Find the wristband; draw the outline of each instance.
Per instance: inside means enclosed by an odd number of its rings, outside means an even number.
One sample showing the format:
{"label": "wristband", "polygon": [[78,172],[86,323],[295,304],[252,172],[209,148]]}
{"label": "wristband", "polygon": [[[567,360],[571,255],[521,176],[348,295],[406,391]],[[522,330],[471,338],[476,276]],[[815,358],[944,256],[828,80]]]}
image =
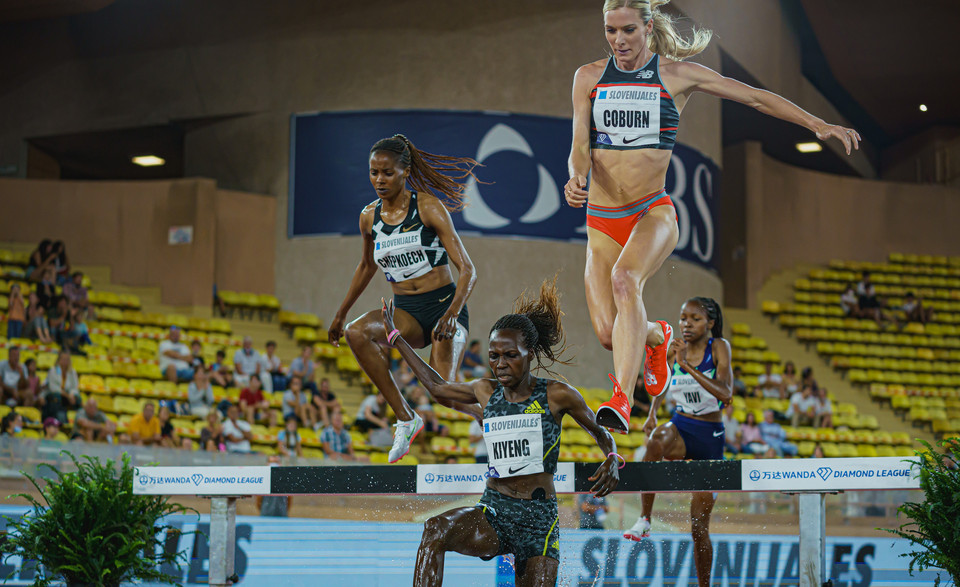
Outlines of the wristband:
{"label": "wristband", "polygon": [[398,329],[394,328],[387,336],[387,340],[389,344],[393,344],[395,339],[400,335],[400,331]]}
{"label": "wristband", "polygon": [[613,456],[617,458],[621,463],[618,468],[618,469],[622,469],[626,466],[626,462],[625,458],[621,455],[615,452],[611,452],[609,453],[608,453],[607,457]]}

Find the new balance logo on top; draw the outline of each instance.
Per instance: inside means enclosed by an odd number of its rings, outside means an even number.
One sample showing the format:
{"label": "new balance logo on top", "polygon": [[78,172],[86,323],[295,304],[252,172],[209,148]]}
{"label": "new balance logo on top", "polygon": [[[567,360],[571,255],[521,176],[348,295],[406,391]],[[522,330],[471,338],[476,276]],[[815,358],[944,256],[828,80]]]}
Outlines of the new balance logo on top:
{"label": "new balance logo on top", "polygon": [[637,73],[636,78],[641,79],[649,79],[654,76],[654,71],[652,70],[645,70]]}
{"label": "new balance logo on top", "polygon": [[536,399],[531,405],[527,407],[524,411],[525,414],[545,414],[545,410],[544,410]]}

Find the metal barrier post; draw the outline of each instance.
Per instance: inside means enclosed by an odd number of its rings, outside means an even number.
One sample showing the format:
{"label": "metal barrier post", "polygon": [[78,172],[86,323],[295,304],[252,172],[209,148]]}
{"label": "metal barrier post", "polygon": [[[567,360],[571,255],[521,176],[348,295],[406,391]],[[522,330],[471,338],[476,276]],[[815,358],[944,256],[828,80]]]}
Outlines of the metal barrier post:
{"label": "metal barrier post", "polygon": [[209,585],[217,587],[227,587],[234,584],[237,580],[234,569],[235,555],[236,512],[238,496],[210,496],[211,504],[209,546],[209,570],[208,581]]}
{"label": "metal barrier post", "polygon": [[799,587],[822,587],[826,580],[825,547],[825,493],[817,492],[799,493],[799,553],[800,557],[799,576]]}

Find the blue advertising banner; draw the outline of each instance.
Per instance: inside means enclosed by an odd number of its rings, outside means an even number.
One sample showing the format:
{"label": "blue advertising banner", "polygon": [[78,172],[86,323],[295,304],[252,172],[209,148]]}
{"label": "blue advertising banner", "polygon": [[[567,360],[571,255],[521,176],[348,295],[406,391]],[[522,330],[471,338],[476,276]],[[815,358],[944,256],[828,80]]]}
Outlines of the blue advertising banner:
{"label": "blue advertising banner", "polygon": [[[360,210],[377,197],[368,180],[369,149],[377,140],[402,132],[420,149],[437,154],[472,157],[484,166],[476,171],[482,183],[470,181],[467,187],[468,208],[452,216],[459,233],[506,237],[586,240],[585,209],[567,207],[561,192],[568,178],[567,165],[572,133],[570,119],[488,112],[424,111],[371,111],[365,112],[300,114],[292,116],[288,236],[357,234]],[[719,178],[718,167],[700,152],[678,143],[674,149],[665,184],[678,212],[680,236],[675,255],[714,270],[715,266]]]}
{"label": "blue advertising banner", "polygon": [[[252,587],[310,587],[321,584],[325,587],[382,587],[411,584],[423,525],[412,523],[378,523],[312,519],[248,517],[237,517],[235,570],[241,585]],[[652,539],[637,543],[625,541],[619,532],[565,529],[561,533],[560,586],[625,586],[695,585],[692,542],[689,534],[657,533]],[[714,552],[712,585],[784,587],[798,585],[799,549],[797,536],[716,534],[712,536]],[[900,556],[911,549],[907,541],[885,538],[828,537],[826,551],[827,572],[835,587],[926,587],[934,583],[935,572],[907,573],[908,559]],[[165,539],[166,548],[187,551],[182,572],[164,569],[184,585],[206,585],[209,568],[209,516],[172,516],[168,522],[185,534]],[[489,562],[448,552],[445,563],[445,584],[461,586],[513,585],[513,570],[502,557]],[[0,577],[9,578],[5,585],[31,585],[38,569],[7,553],[0,542]],[[0,536],[7,525],[3,516],[21,516],[27,508],[0,505]]]}

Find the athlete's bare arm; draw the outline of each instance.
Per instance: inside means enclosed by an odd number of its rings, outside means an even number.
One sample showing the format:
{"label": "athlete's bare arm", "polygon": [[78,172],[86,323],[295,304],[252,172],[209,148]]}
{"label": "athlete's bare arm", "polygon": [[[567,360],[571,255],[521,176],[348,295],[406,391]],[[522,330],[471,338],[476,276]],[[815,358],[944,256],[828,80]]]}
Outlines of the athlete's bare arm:
{"label": "athlete's bare arm", "polygon": [[591,105],[589,96],[591,89],[598,81],[602,74],[604,61],[603,60],[584,65],[577,70],[574,79],[572,100],[573,104],[573,138],[568,165],[570,179],[565,186],[564,193],[568,204],[572,207],[582,207],[587,198],[586,184],[591,165],[590,138],[590,111]]}
{"label": "athlete's bare arm", "polygon": [[860,135],[853,129],[827,123],[784,98],[771,92],[753,87],[731,78],[722,75],[705,66],[692,62],[678,61],[662,65],[661,73],[670,80],[670,86],[677,93],[688,97],[693,91],[698,91],[722,98],[736,101],[754,108],[763,113],[801,126],[815,133],[819,139],[824,140],[833,137],[843,142],[847,155],[854,149],[859,149]]}
{"label": "athlete's bare arm", "polygon": [[732,400],[733,392],[733,379],[731,361],[731,352],[729,343],[725,339],[715,338],[712,344],[712,351],[716,368],[716,378],[708,378],[695,367],[686,361],[686,345],[682,339],[675,340],[671,348],[675,348],[676,359],[681,368],[693,377],[699,385],[721,402],[728,404]]}
{"label": "athlete's bare arm", "polygon": [[[551,411],[557,415],[557,422],[561,420],[564,415],[570,415],[583,429],[594,437],[599,447],[606,456],[617,452],[615,441],[608,431],[596,423],[595,414],[586,404],[581,394],[574,388],[568,384],[557,381],[551,381],[548,386],[548,395]],[[619,476],[618,472],[619,460],[614,456],[608,456],[589,480],[596,482],[590,491],[598,497],[606,496],[615,489],[619,482]]]}
{"label": "athlete's bare arm", "polygon": [[457,319],[473,289],[477,279],[475,268],[453,225],[449,212],[439,199],[429,194],[420,194],[419,211],[425,225],[435,230],[441,243],[449,256],[450,262],[457,268],[459,276],[457,282],[456,291],[448,309],[438,322],[432,334],[435,340],[452,339],[457,329]]}
{"label": "athlete's bare arm", "polygon": [[373,258],[374,242],[372,231],[373,218],[376,201],[365,207],[360,216],[359,224],[361,236],[363,237],[361,258],[350,284],[345,298],[328,328],[328,341],[339,348],[339,341],[342,336],[347,314],[353,305],[366,288],[377,271],[377,266]]}

